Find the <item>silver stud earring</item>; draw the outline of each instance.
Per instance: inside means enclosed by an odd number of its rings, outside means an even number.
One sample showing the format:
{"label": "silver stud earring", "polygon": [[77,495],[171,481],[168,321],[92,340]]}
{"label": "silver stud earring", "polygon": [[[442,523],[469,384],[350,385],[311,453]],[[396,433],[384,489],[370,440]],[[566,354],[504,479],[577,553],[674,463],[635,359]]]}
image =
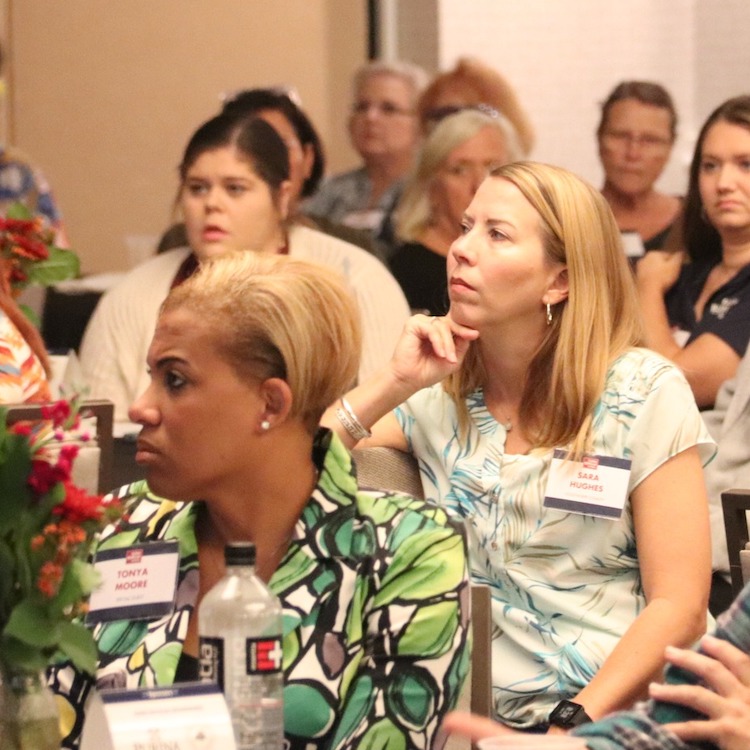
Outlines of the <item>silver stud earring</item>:
{"label": "silver stud earring", "polygon": [[270,421],[266,419],[265,419],[261,422],[260,426],[263,431],[268,431],[270,428]]}
{"label": "silver stud earring", "polygon": [[546,303],[546,322],[549,327],[552,323],[553,319],[552,314],[551,307],[550,303]]}

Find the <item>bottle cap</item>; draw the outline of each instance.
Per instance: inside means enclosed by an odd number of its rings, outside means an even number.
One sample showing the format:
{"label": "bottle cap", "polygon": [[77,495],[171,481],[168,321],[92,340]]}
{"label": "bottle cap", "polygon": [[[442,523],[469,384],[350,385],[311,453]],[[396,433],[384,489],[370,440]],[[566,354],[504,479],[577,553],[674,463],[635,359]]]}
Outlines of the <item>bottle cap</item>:
{"label": "bottle cap", "polygon": [[256,558],[256,551],[254,543],[250,542],[230,542],[225,545],[224,555],[226,565],[241,566],[251,566],[255,564]]}

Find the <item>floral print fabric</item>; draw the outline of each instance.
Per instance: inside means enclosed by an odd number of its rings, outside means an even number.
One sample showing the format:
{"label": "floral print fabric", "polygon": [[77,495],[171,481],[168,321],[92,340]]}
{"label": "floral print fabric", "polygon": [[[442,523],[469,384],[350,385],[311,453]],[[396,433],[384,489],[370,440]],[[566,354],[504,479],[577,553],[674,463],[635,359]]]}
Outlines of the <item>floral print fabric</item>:
{"label": "floral print fabric", "polygon": [[10,404],[51,401],[51,395],[45,371],[41,363],[18,329],[4,312],[0,311],[0,404]]}
{"label": "floral print fabric", "polygon": [[[321,454],[319,483],[296,526],[292,544],[269,584],[282,601],[284,616],[285,730],[290,749],[376,747],[429,748],[444,714],[454,706],[468,669],[468,576],[463,538],[441,509],[403,496],[358,490],[349,454],[335,437],[324,431],[316,447]],[[123,547],[146,540],[178,540],[181,558],[175,606],[172,615],[153,622],[115,622],[98,626],[95,633],[101,655],[96,680],[98,687],[131,687],[172,684],[197,593],[198,563],[194,526],[197,505],[164,501],[149,494],[144,483],[136,484],[118,494],[131,497],[131,518],[119,531],[103,539],[99,548]],[[90,682],[66,665],[52,671],[50,681],[63,701],[63,719],[70,731],[64,747],[77,747]]]}
{"label": "floral print fabric", "polygon": [[[496,716],[508,724],[525,727],[543,723],[558,701],[575,696],[591,679],[646,603],[640,579],[630,501],[619,520],[603,519],[542,507],[553,450],[536,450],[527,455],[504,454],[506,431],[487,410],[481,390],[467,397],[470,420],[468,435],[459,437],[455,407],[440,385],[418,392],[395,412],[420,467],[426,497],[467,521],[472,580],[491,586],[494,627],[492,661],[493,687]],[[593,413],[593,447],[596,454],[632,460],[628,493],[670,457],[697,444],[705,461],[713,455],[713,445],[700,417],[691,390],[679,370],[664,359],[642,348],[623,354],[610,369],[604,391]]]}

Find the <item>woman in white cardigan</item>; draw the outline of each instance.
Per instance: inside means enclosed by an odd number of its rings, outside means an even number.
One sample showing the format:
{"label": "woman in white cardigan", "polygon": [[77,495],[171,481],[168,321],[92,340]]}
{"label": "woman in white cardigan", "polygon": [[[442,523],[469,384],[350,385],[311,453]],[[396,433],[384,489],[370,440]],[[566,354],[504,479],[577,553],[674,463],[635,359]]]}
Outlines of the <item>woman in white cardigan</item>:
{"label": "woman in white cardigan", "polygon": [[366,251],[307,227],[287,224],[289,193],[289,163],[285,145],[272,127],[262,120],[219,115],[202,125],[189,140],[180,168],[180,206],[185,219],[189,246],[162,253],[136,268],[102,298],[88,326],[81,347],[82,368],[92,397],[111,399],[115,404],[115,420],[126,421],[128,406],[148,385],[148,375],[143,365],[160,306],[171,288],[190,276],[202,260],[237,249],[269,253],[284,253],[332,267],[341,273],[358,304],[362,318],[364,336],[360,378],[366,377],[387,361],[410,311],[398,284],[383,265]]}

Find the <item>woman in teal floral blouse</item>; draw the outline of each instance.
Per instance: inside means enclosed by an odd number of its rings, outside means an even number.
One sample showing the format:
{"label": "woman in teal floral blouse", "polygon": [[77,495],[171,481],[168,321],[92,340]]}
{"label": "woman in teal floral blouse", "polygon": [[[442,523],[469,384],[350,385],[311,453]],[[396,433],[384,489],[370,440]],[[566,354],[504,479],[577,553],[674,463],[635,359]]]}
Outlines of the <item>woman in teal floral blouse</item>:
{"label": "woman in teal floral blouse", "polygon": [[626,706],[646,693],[649,680],[662,669],[665,645],[686,645],[705,632],[710,571],[708,512],[701,467],[715,452],[684,374],[665,359],[642,347],[642,328],[633,281],[611,211],[599,192],[562,168],[519,161],[492,170],[472,199],[446,261],[451,310],[445,318],[412,317],[388,367],[353,390],[327,418],[351,444],[372,434],[365,444],[388,445],[412,452],[419,462],[425,496],[466,522],[472,579],[490,585],[493,600],[492,673],[495,718],[519,730],[557,732]]}
{"label": "woman in teal floral blouse", "polygon": [[468,586],[464,542],[443,510],[408,497],[359,489],[349,454],[334,434],[317,428],[321,414],[356,378],[360,337],[356,308],[338,277],[322,267],[283,257],[241,253],[209,263],[193,278],[171,292],[162,310],[148,357],[152,384],[131,408],[130,417],[142,425],[136,459],[146,468],[148,480],[119,490],[131,510],[127,522],[104,535],[99,550],[172,539],[179,543],[180,564],[173,611],[163,617],[145,621],[116,621],[96,626],[100,662],[94,682],[65,664],[52,672],[51,682],[64,702],[65,747],[76,748],[91,688],[163,685],[197,677],[198,641],[196,607],[224,572],[222,549],[230,539],[256,542],[258,571],[280,598],[284,609],[285,730],[289,748],[430,747],[443,717],[455,704],[468,667]]}

